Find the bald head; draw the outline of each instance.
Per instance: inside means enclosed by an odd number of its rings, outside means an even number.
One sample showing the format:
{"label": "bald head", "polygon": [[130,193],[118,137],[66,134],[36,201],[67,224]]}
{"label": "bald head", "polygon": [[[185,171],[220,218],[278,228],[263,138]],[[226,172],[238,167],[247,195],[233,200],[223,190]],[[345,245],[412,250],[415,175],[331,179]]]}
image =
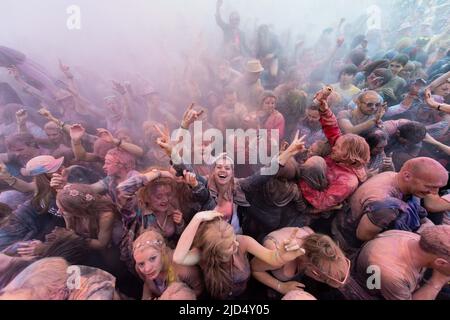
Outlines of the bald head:
{"label": "bald head", "polygon": [[44,130],[55,130],[59,131],[60,129],[60,128],[55,122],[51,121],[49,122],[47,122],[44,126]]}
{"label": "bald head", "polygon": [[405,162],[399,173],[400,178],[407,193],[412,194],[421,198],[431,193],[436,194],[439,190],[441,188],[447,184],[448,178],[448,172],[439,162],[431,158],[425,157],[420,157],[409,160]]}
{"label": "bald head", "polygon": [[448,178],[448,174],[447,170],[443,167],[441,163],[431,158],[425,157],[417,157],[419,158],[414,158],[405,162],[400,172],[404,171],[408,171],[417,177],[438,177],[447,182]]}

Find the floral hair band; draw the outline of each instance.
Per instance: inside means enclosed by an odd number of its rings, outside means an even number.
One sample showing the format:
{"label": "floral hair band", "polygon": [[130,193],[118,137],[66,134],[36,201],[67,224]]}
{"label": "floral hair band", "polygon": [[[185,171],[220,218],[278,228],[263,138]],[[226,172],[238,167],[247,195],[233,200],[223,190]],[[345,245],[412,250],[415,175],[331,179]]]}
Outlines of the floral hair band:
{"label": "floral hair band", "polygon": [[161,240],[146,240],[148,241],[138,243],[134,248],[133,252],[134,251],[137,250],[137,249],[149,246],[155,246],[162,247],[163,245],[163,241]]}
{"label": "floral hair band", "polygon": [[[81,196],[81,195],[80,191],[73,189],[72,190],[70,185],[66,185],[64,188],[65,190],[69,190],[69,195],[73,197]],[[83,198],[87,201],[89,202],[94,200],[96,198],[91,194],[87,193]]]}

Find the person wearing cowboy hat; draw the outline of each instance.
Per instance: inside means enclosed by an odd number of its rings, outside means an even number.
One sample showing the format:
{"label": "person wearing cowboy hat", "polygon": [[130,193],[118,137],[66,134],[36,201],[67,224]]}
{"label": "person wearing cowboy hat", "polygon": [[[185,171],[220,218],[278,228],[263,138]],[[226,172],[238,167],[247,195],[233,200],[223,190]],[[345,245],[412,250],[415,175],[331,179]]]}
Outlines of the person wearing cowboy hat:
{"label": "person wearing cowboy hat", "polygon": [[244,74],[233,82],[232,86],[238,94],[238,101],[244,104],[248,107],[249,111],[255,111],[258,109],[261,95],[264,91],[260,78],[261,74],[264,70],[263,66],[262,66],[260,61],[256,59],[251,60],[247,61]]}

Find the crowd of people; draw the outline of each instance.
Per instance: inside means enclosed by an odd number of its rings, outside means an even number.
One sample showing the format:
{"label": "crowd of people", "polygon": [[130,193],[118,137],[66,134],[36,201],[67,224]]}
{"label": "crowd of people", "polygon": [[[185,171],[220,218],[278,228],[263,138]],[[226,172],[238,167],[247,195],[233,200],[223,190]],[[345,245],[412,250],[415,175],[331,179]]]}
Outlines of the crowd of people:
{"label": "crowd of people", "polygon": [[[215,15],[217,36],[224,35],[220,53],[207,49],[189,58],[183,74],[175,77],[170,87],[161,87],[156,79],[125,79],[113,82],[106,91],[96,75],[59,62],[60,75],[55,78],[26,55],[11,48],[0,47],[0,66],[8,69],[10,78],[0,85],[0,299],[86,300],[93,299],[229,300],[233,299],[308,300],[361,300],[376,299],[419,300],[450,299],[450,190],[448,179],[450,164],[450,6],[448,1],[407,0],[394,2],[388,24],[381,29],[367,27],[364,17],[351,23],[343,19],[324,30],[315,44],[298,37],[294,42],[277,34],[271,25],[261,24],[252,32],[241,28],[239,12],[232,12],[225,18],[223,0],[218,0]],[[232,153],[207,154],[213,140],[193,145],[192,153],[203,156],[201,164],[184,163],[175,149],[174,133],[193,129],[194,122],[201,122],[203,130],[217,128],[229,139],[230,129],[273,129],[279,133],[266,141],[261,137],[249,138]],[[239,151],[248,157],[251,148],[268,143],[276,143],[281,151],[270,159],[280,167],[275,175],[262,174],[263,165],[236,162]]]}

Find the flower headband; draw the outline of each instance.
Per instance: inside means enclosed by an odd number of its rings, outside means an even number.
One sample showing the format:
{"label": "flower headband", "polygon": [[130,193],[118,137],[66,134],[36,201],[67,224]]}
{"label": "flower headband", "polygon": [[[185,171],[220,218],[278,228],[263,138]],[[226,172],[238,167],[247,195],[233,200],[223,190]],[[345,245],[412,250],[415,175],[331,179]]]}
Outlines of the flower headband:
{"label": "flower headband", "polygon": [[141,242],[136,245],[133,250],[133,252],[140,248],[151,246],[155,246],[162,247],[164,243],[163,242],[162,240],[146,240],[148,241]]}
{"label": "flower headband", "polygon": [[[80,191],[73,189],[71,189],[71,185],[67,185],[62,189],[67,190],[69,190],[69,195],[73,197],[81,196],[81,195]],[[94,200],[95,198],[92,194],[86,193],[84,197],[81,197],[85,200],[89,202]]]}

